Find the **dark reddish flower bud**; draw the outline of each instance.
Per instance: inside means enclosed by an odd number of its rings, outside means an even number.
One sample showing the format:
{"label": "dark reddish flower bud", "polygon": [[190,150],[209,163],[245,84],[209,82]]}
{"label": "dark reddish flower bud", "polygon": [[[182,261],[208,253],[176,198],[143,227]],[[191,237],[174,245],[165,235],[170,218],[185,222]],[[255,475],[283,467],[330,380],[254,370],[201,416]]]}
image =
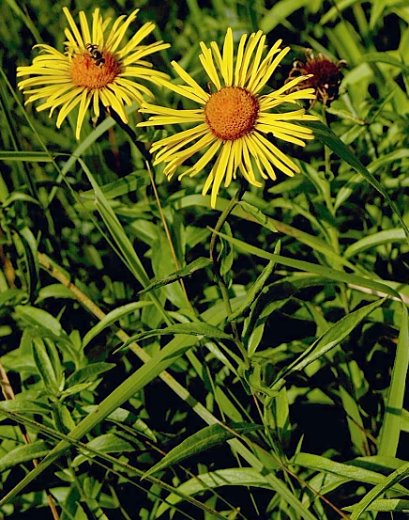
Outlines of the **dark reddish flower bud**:
{"label": "dark reddish flower bud", "polygon": [[298,84],[295,88],[295,90],[302,88],[314,88],[317,101],[329,106],[332,101],[338,97],[339,93],[339,88],[342,78],[342,70],[346,65],[346,60],[341,60],[334,62],[321,53],[315,55],[311,49],[306,50],[306,57],[305,61],[298,60],[294,62],[293,67],[289,74],[287,82],[301,75],[305,75],[312,74],[313,76]]}

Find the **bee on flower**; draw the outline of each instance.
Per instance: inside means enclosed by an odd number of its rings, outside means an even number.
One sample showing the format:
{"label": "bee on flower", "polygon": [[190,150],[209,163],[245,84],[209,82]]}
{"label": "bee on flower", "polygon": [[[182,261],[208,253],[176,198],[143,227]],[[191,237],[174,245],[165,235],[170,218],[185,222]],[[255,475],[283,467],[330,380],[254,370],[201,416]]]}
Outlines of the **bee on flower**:
{"label": "bee on flower", "polygon": [[17,77],[30,76],[17,84],[27,97],[26,103],[42,100],[36,111],[50,110],[50,117],[57,108],[59,111],[56,123],[58,129],[67,116],[78,107],[78,114],[75,135],[79,139],[85,115],[90,106],[98,120],[101,105],[116,112],[125,125],[129,121],[124,107],[136,102],[140,105],[146,98],[154,98],[151,92],[144,82],[155,82],[159,79],[167,78],[167,75],[154,69],[145,58],[170,46],[162,41],[142,45],[141,42],[155,29],[155,24],[148,22],[135,32],[129,40],[125,39],[126,32],[137,17],[138,9],[134,10],[129,16],[121,15],[112,23],[111,18],[103,18],[98,8],[93,11],[91,27],[84,12],[79,12],[79,28],[68,9],[64,6],[63,11],[69,24],[64,32],[67,39],[64,53],[46,44],[35,45],[42,51],[33,61],[32,65],[17,67]]}
{"label": "bee on flower", "polygon": [[[266,45],[266,37],[262,31],[249,35],[242,35],[236,53],[234,49],[233,32],[229,27],[221,50],[214,41],[208,46],[200,42],[201,52],[199,59],[206,74],[211,84],[212,90],[203,87],[174,60],[171,65],[184,84],[175,84],[161,78],[158,82],[166,88],[195,103],[197,108],[184,110],[144,103],[140,111],[151,116],[147,121],[141,122],[138,126],[185,124],[189,128],[153,143],[151,150],[155,155],[154,164],[165,164],[164,173],[169,179],[178,171],[180,178],[186,175],[195,176],[207,168],[211,169],[201,191],[205,195],[211,187],[211,207],[215,207],[219,190],[222,184],[227,188],[239,173],[252,185],[260,187],[263,179],[275,180],[278,171],[290,176],[300,171],[298,165],[279,148],[280,140],[304,147],[307,140],[313,139],[313,132],[301,123],[317,119],[307,113],[297,102],[303,99],[312,100],[315,96],[314,88],[292,89],[309,78],[310,74],[300,75],[276,90],[268,88],[268,82],[280,63],[290,50],[289,46],[282,48],[280,39],[269,50]],[[182,171],[183,164],[191,159],[193,164]]]}

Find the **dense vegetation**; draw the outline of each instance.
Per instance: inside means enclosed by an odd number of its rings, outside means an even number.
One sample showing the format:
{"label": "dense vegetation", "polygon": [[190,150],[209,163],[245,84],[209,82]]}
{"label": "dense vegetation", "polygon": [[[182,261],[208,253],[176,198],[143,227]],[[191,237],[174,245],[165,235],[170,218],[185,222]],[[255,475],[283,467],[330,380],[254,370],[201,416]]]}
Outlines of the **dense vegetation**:
{"label": "dense vegetation", "polygon": [[[152,57],[155,68],[176,77],[169,61],[176,60],[206,89],[206,78],[199,63],[200,42],[222,44],[228,27],[232,27],[236,46],[241,34],[263,30],[271,47],[279,37],[292,48],[270,80],[269,88],[278,88],[308,61],[307,48],[338,66],[339,75],[315,102],[302,105],[319,119],[308,123],[315,136],[304,149],[282,141],[280,148],[295,159],[301,171],[292,178],[281,174],[258,189],[239,177],[220,190],[215,210],[201,193],[208,172],[169,181],[147,157],[150,143],[183,127],[136,127],[143,118],[136,103],[129,109],[129,126],[102,113],[98,121],[86,116],[79,141],[75,139],[76,111],[57,130],[55,119],[27,104],[17,86],[16,66],[29,65],[38,52],[31,46],[42,42],[64,51],[64,1],[4,0],[0,3],[0,75],[0,207],[0,377],[4,399],[0,404],[0,515],[5,518],[117,519],[192,518],[267,519],[408,518],[409,422],[406,382],[408,366],[409,184],[409,7],[405,1],[304,0],[252,1],[221,0],[175,2],[141,1],[136,26],[152,20],[157,26],[150,41],[162,40],[172,45]],[[97,7],[114,18],[136,8],[127,0],[102,0]],[[155,103],[179,109],[189,108],[172,92],[154,85]],[[88,0],[77,0],[68,5],[75,18],[81,8],[90,16],[96,6]]]}

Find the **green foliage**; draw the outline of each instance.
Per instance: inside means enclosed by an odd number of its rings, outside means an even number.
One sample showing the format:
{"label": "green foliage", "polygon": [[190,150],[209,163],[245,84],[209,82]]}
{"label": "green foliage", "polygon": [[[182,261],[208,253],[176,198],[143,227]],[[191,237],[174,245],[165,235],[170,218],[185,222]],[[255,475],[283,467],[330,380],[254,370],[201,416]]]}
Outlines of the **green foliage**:
{"label": "green foliage", "polygon": [[[150,143],[172,132],[135,127],[141,116],[134,105],[126,109],[138,142],[110,116],[95,123],[85,120],[81,141],[74,140],[74,116],[57,131],[53,119],[25,104],[16,86],[16,66],[29,64],[36,53],[31,46],[42,41],[63,50],[63,2],[7,0],[0,3],[0,136],[0,378],[4,398],[0,403],[0,517],[18,518],[104,519],[109,518],[350,519],[406,518],[409,510],[409,471],[407,389],[409,358],[408,292],[409,40],[409,10],[403,1],[310,0],[139,2],[138,22],[153,21],[158,25],[153,36],[173,45],[155,57],[155,68],[171,73],[170,60],[175,59],[206,89],[198,58],[200,41],[221,43],[227,27],[232,27],[236,42],[242,33],[263,29],[271,46],[279,37],[293,49],[273,78],[272,88],[285,82],[295,59],[304,60],[305,47],[346,63],[338,97],[327,107],[316,102],[308,109],[321,121],[308,123],[316,137],[300,152],[287,143],[282,150],[296,156],[302,173],[258,188],[240,185],[238,178],[220,192],[215,211],[201,191],[207,172],[168,183],[161,169],[145,163]],[[97,5],[114,18],[135,8],[129,2],[104,0]],[[174,93],[153,87],[158,103],[179,109]],[[73,12],[96,8],[89,0],[79,0],[71,5]]]}

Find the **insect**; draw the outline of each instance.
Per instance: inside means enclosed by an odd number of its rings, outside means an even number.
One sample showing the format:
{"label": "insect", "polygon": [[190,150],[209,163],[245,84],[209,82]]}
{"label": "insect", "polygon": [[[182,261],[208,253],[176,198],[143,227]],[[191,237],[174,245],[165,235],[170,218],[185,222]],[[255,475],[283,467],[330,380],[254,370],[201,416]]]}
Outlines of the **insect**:
{"label": "insect", "polygon": [[86,48],[90,54],[96,65],[100,67],[105,63],[105,60],[101,52],[96,44],[86,43]]}

